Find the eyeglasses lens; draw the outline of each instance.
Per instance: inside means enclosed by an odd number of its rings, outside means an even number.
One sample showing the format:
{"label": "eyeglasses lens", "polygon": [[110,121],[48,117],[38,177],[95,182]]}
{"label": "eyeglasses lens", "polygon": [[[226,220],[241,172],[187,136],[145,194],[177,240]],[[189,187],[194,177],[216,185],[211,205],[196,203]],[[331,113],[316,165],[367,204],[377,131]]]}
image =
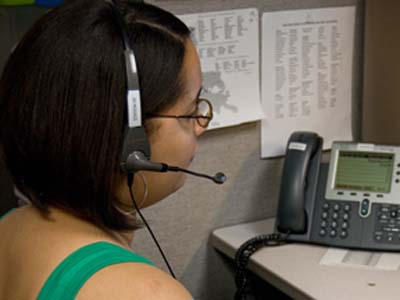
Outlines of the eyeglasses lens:
{"label": "eyeglasses lens", "polygon": [[197,120],[200,126],[204,127],[205,129],[208,125],[212,118],[212,109],[211,104],[208,100],[202,99],[200,99],[197,104],[197,115],[200,116],[205,117],[203,118],[198,118]]}
{"label": "eyeglasses lens", "polygon": [[209,117],[210,115],[210,108],[209,104],[205,101],[204,100],[200,100],[198,103],[198,108],[197,106],[198,111],[198,115],[200,116]]}

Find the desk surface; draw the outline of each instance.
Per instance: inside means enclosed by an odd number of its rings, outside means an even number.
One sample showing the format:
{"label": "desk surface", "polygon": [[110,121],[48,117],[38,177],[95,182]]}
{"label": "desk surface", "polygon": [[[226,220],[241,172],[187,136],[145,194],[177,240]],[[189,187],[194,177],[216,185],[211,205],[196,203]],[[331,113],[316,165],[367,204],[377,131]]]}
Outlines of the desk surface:
{"label": "desk surface", "polygon": [[[356,268],[335,266],[327,266],[318,264],[328,248],[320,246],[300,244],[289,244],[281,246],[264,248],[255,253],[250,259],[249,268],[262,278],[295,299],[342,300],[355,300],[382,299],[389,300],[400,299],[400,271],[365,270]],[[212,233],[211,242],[216,249],[233,258],[238,248],[247,240],[257,235],[273,232],[274,218],[261,221],[217,229]]]}

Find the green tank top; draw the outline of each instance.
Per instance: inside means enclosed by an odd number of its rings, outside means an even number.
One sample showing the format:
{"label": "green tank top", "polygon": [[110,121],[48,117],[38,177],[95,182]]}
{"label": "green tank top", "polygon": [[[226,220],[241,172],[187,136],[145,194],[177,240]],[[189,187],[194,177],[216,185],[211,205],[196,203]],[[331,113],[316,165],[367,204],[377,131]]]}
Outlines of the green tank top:
{"label": "green tank top", "polygon": [[87,280],[96,272],[108,266],[115,264],[127,262],[134,262],[145,263],[151,265],[155,265],[146,258],[114,244],[106,242],[98,242],[82,247],[74,252],[61,262],[46,281],[39,294],[36,300],[73,300]]}
{"label": "green tank top", "polygon": [[[108,266],[115,264],[129,262],[135,262],[148,264],[154,266],[152,262],[144,257],[112,243],[102,241],[87,245],[78,249],[64,259],[50,275],[37,296],[37,300],[74,300],[79,291],[89,278],[98,271]],[[8,213],[6,215],[0,216],[0,220],[5,217]]]}

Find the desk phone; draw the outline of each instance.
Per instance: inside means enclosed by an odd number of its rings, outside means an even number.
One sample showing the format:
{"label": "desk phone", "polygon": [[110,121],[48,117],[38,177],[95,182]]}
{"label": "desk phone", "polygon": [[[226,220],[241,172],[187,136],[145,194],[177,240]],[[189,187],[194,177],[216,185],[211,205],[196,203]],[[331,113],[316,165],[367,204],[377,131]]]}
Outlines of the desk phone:
{"label": "desk phone", "polygon": [[369,144],[350,142],[333,142],[329,163],[321,163],[322,147],[323,139],[313,132],[294,132],[288,142],[281,183],[275,231],[287,234],[287,240],[350,248],[373,250],[396,251],[400,250],[400,146],[395,146]]}

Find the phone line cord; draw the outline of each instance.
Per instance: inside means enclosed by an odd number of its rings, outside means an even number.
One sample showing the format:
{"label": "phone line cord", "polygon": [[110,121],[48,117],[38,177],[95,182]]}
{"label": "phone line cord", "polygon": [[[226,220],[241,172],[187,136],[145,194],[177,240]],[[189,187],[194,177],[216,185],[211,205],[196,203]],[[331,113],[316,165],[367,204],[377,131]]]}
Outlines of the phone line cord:
{"label": "phone line cord", "polygon": [[266,234],[257,236],[250,239],[242,244],[236,253],[235,257],[236,271],[235,278],[236,290],[234,300],[246,300],[246,295],[250,292],[247,290],[249,281],[247,266],[250,258],[253,254],[261,248],[265,247],[276,246],[286,243],[287,234],[271,233],[273,234]]}

